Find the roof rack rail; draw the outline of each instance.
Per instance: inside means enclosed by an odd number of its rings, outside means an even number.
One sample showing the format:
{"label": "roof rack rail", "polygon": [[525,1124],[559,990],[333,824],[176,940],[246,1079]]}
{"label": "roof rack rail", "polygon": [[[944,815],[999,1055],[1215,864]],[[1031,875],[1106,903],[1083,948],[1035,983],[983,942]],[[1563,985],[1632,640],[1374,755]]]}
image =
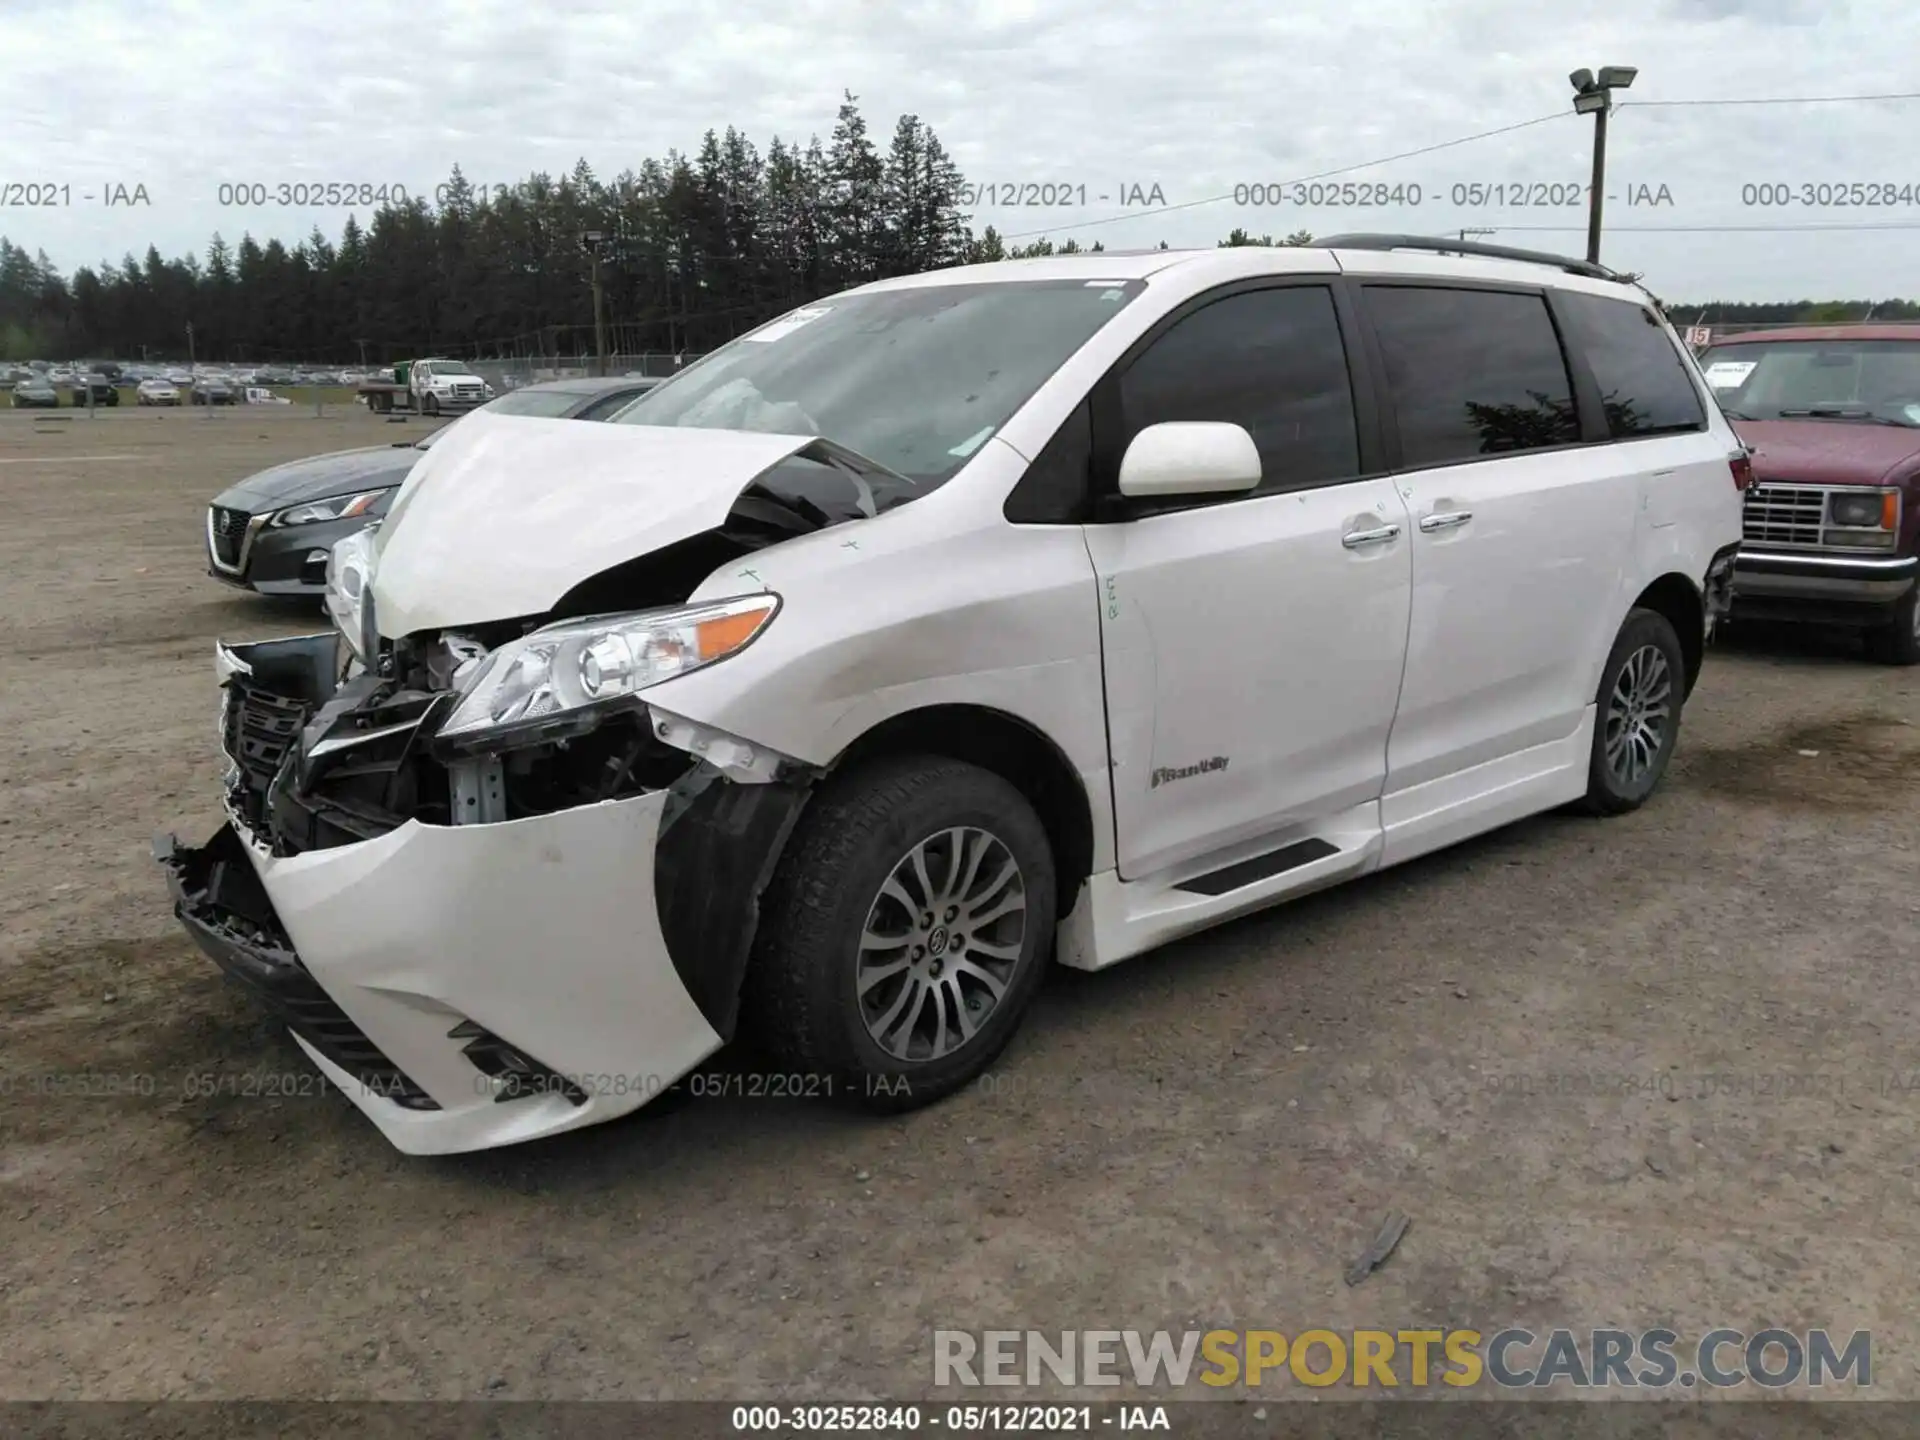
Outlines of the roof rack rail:
{"label": "roof rack rail", "polygon": [[1317,248],[1379,251],[1410,250],[1454,254],[1545,265],[1590,278],[1626,282],[1630,278],[1597,263],[1551,253],[1482,243],[1449,237],[1394,234],[1354,233],[1319,239],[1314,242]]}

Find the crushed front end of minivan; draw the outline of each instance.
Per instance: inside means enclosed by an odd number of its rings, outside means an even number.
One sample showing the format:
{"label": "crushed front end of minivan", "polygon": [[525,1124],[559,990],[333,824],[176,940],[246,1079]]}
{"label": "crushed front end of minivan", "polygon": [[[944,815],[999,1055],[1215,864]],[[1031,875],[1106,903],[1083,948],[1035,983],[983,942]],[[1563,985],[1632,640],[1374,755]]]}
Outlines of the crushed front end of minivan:
{"label": "crushed front end of minivan", "polygon": [[[384,525],[341,541],[328,570],[329,633],[217,647],[226,822],[204,845],[156,840],[178,917],[202,951],[278,1013],[312,1061],[406,1153],[465,1152],[609,1120],[665,1092],[731,1037],[760,895],[817,771],[774,750],[648,705],[648,687],[730,656],[755,642],[780,609],[780,597],[740,577],[733,596],[689,603],[691,593],[728,559],[879,510],[858,460],[812,438],[718,430],[596,426],[476,415],[415,469]],[[630,504],[636,477],[655,477],[644,508]],[[566,474],[565,484],[526,484],[549,466]]]}

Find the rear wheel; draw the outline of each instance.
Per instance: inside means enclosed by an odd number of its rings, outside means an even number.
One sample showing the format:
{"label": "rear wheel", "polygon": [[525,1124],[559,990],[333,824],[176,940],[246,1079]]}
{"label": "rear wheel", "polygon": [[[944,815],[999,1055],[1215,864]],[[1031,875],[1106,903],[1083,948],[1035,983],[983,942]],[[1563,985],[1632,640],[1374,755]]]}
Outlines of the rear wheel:
{"label": "rear wheel", "polygon": [[983,1071],[1011,1039],[1039,983],[1052,943],[1056,909],[1053,859],[1044,828],[1021,792],[991,771],[927,755],[877,762],[829,782],[808,806],[762,907],[756,949],[743,996],[743,1012],[753,1036],[784,1066],[870,1109],[898,1112],[951,1094]]}
{"label": "rear wheel", "polygon": [[1596,715],[1585,809],[1599,815],[1620,814],[1640,807],[1657,787],[1676,746],[1686,685],[1685,656],[1672,624],[1659,612],[1637,608],[1629,613],[1604,666],[1596,700]]}
{"label": "rear wheel", "polygon": [[1891,622],[1870,634],[1868,642],[1871,654],[1883,663],[1902,666],[1920,665],[1920,583],[1916,583],[1896,606]]}

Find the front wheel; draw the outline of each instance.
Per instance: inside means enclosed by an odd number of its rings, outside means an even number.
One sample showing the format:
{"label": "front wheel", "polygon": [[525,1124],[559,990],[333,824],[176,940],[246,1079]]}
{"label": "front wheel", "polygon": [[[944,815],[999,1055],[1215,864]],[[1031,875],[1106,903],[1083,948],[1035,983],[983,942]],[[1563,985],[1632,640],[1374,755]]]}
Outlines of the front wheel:
{"label": "front wheel", "polygon": [[1639,808],[1657,787],[1675,749],[1686,688],[1686,660],[1672,624],[1660,613],[1639,607],[1629,613],[1604,666],[1596,700],[1596,718],[1585,807],[1592,814],[1613,815]]}
{"label": "front wheel", "polygon": [[437,417],[439,413],[439,405],[436,397],[430,393],[422,397],[421,404],[422,414],[428,417]]}
{"label": "front wheel", "polygon": [[1875,658],[1886,664],[1905,666],[1920,664],[1920,581],[1916,583],[1896,606],[1890,623],[1870,634],[1869,646]]}
{"label": "front wheel", "polygon": [[743,1014],[751,1034],[784,1065],[870,1109],[894,1113],[949,1095],[979,1075],[1008,1044],[1036,989],[1053,942],[1056,906],[1054,862],[1044,827],[1023,795],[999,775],[960,761],[921,755],[877,762],[831,780],[809,803],[762,906],[755,949],[743,995]]}

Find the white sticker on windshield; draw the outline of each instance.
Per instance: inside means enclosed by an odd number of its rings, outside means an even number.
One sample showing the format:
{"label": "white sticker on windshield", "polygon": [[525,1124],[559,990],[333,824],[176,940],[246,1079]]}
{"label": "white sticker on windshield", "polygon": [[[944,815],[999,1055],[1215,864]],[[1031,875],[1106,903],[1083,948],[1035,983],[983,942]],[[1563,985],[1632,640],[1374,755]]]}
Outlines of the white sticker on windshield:
{"label": "white sticker on windshield", "polygon": [[996,427],[989,425],[950,450],[946,453],[958,458],[968,458],[993,434]]}
{"label": "white sticker on windshield", "polygon": [[805,325],[830,313],[831,308],[823,306],[797,309],[742,338],[756,342],[767,343],[779,340]]}
{"label": "white sticker on windshield", "polygon": [[1758,362],[1716,361],[1705,369],[1705,377],[1712,388],[1737,388],[1744,383],[1747,377],[1756,367]]}

